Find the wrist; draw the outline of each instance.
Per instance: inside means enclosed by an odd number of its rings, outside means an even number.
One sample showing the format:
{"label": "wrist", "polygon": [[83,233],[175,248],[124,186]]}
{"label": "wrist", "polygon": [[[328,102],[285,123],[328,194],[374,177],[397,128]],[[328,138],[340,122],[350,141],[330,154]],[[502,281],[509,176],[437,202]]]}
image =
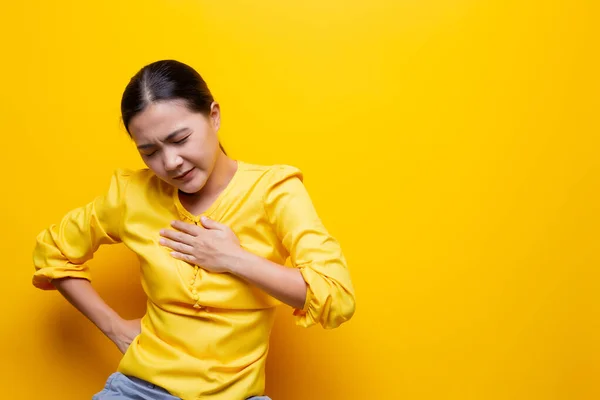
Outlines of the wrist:
{"label": "wrist", "polygon": [[122,325],[124,321],[115,311],[109,310],[97,324],[98,328],[109,338],[113,338],[118,335],[121,330]]}
{"label": "wrist", "polygon": [[247,265],[249,257],[251,254],[247,251],[240,247],[240,248],[233,253],[228,256],[226,262],[225,267],[229,273],[239,276],[239,274],[243,267],[243,265]]}

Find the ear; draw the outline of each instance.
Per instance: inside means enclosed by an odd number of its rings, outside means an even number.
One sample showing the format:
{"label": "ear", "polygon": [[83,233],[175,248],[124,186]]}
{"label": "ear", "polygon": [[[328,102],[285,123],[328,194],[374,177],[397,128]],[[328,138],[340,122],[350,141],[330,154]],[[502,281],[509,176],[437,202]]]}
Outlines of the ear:
{"label": "ear", "polygon": [[210,120],[213,125],[215,129],[215,131],[218,131],[220,127],[220,121],[221,115],[220,106],[217,102],[213,102],[211,105],[210,114]]}

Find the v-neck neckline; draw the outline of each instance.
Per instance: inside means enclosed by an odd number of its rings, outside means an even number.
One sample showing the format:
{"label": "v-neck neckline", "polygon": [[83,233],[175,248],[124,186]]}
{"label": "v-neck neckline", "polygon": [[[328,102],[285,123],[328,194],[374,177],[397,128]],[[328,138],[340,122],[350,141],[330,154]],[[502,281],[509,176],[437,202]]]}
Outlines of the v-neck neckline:
{"label": "v-neck neckline", "polygon": [[192,221],[195,223],[199,222],[202,216],[206,216],[211,217],[218,208],[224,199],[232,189],[236,182],[240,174],[240,172],[244,164],[242,161],[236,160],[237,166],[235,173],[225,187],[207,209],[200,214],[196,215],[191,212],[183,205],[179,196],[179,189],[173,186],[173,192],[172,194],[174,203],[180,215],[187,219]]}

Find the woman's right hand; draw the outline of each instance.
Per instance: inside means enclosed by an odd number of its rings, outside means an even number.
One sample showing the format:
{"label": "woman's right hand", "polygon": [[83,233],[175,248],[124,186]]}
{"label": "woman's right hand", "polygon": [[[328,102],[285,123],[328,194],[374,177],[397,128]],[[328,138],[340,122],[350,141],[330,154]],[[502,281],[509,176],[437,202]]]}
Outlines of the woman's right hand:
{"label": "woman's right hand", "polygon": [[120,317],[113,309],[108,306],[95,290],[87,279],[69,277],[52,280],[52,283],[63,296],[92,322],[124,353],[137,335],[141,333],[141,319],[127,320]]}
{"label": "woman's right hand", "polygon": [[114,325],[111,330],[107,335],[112,342],[117,346],[120,351],[124,354],[136,336],[140,335],[141,329],[141,319],[127,320],[123,319],[119,319]]}

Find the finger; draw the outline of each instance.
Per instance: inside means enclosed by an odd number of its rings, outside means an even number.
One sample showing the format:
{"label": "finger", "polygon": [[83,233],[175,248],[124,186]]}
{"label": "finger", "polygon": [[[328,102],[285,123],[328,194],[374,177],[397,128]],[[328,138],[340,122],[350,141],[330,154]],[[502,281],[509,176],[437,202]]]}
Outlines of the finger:
{"label": "finger", "polygon": [[162,238],[159,241],[160,244],[171,249],[176,251],[179,252],[187,254],[191,254],[193,250],[193,247],[189,245],[179,242],[168,239]]}
{"label": "finger", "polygon": [[203,226],[207,229],[215,229],[222,230],[224,226],[216,221],[213,220],[205,216],[204,216],[202,217],[201,218],[201,222]]}
{"label": "finger", "polygon": [[189,254],[186,254],[175,251],[174,251],[170,253],[173,258],[193,264],[195,264],[195,257]]}
{"label": "finger", "polygon": [[160,235],[168,239],[182,243],[190,245],[194,243],[193,242],[194,236],[188,234],[183,232],[167,229],[163,229],[160,231]]}
{"label": "finger", "polygon": [[180,231],[188,234],[192,236],[196,236],[201,232],[201,228],[194,224],[190,224],[183,221],[177,220],[175,220],[171,222],[171,226]]}

